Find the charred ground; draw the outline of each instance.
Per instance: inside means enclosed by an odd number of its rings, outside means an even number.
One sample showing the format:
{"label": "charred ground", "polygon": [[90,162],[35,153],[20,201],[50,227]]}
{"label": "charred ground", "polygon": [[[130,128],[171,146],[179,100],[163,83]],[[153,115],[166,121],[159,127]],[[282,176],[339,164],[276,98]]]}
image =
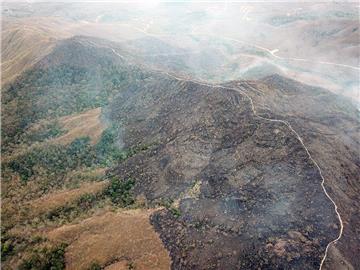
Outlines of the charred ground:
{"label": "charred ground", "polygon": [[[99,222],[94,213],[110,206],[119,211],[124,208],[153,208],[148,212],[141,214],[141,220],[149,219],[169,253],[173,269],[318,269],[328,243],[338,236],[340,225],[332,203],[322,189],[319,171],[293,132],[283,123],[269,121],[256,117],[247,98],[236,90],[204,85],[186,80],[177,80],[163,72],[139,65],[134,56],[119,44],[86,37],[76,37],[60,42],[49,55],[4,88],[2,112],[2,134],[4,190],[3,196],[4,214],[9,218],[4,227],[5,241],[13,249],[5,256],[5,265],[10,269],[36,245],[24,236],[22,240],[11,240],[17,232],[27,228],[43,235],[52,230],[63,232],[62,225],[71,226],[87,217],[92,217],[90,224],[109,224],[102,218],[113,215],[104,214]],[[279,76],[274,76],[256,81],[238,81],[226,83],[223,87],[238,88],[252,97],[259,115],[288,121],[301,136],[320,166],[327,181],[326,186],[336,201],[347,222],[343,240],[339,242],[340,257],[328,257],[358,266],[357,258],[349,260],[359,246],[356,212],[360,208],[355,198],[359,191],[356,178],[359,172],[358,147],[358,123],[355,106],[345,98],[341,101],[324,89],[313,88]],[[53,209],[35,221],[31,208],[26,202],[55,194],[67,194],[66,188],[83,170],[107,172],[95,179],[110,182],[110,187],[92,194],[80,198],[72,204]],[[72,120],[92,111],[101,112],[100,121],[108,127],[99,140],[92,143],[83,138],[59,145],[60,141],[50,141],[68,132],[57,126],[67,114]],[[76,257],[71,237],[65,234],[69,246],[64,249],[64,258]],[[25,181],[20,181],[21,175],[17,169],[25,164],[33,174]],[[110,256],[105,252],[101,267],[109,266],[114,261],[107,261]],[[55,175],[51,172],[54,165],[62,167]],[[55,157],[52,165],[45,160],[48,156]],[[87,257],[83,265],[89,266],[92,259]],[[129,263],[138,261],[137,257],[127,259]],[[66,159],[58,153],[70,153]],[[17,166],[9,166],[13,160]],[[347,243],[353,248],[346,250]],[[157,244],[156,235],[151,234]]]}
{"label": "charred ground", "polygon": [[118,95],[109,109],[111,122],[121,118],[122,136],[125,144],[154,144],[153,148],[122,163],[113,173],[123,177],[135,179],[134,194],[145,197],[148,204],[170,203],[169,210],[162,210],[152,215],[152,222],[170,251],[173,261],[172,268],[177,269],[235,269],[240,268],[255,269],[261,267],[291,269],[317,269],[327,243],[337,236],[339,225],[333,206],[322,190],[320,173],[308,156],[303,147],[286,125],[263,120],[254,116],[248,100],[235,91],[212,87],[206,87],[192,82],[180,82],[168,79],[159,85],[157,81],[132,91],[134,98],[126,98],[130,92],[125,91]]}

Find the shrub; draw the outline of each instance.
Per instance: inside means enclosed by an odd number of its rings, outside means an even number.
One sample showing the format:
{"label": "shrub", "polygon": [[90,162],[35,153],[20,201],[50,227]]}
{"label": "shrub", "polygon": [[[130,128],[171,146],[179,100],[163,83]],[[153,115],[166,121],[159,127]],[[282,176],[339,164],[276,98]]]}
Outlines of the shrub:
{"label": "shrub", "polygon": [[101,270],[102,268],[98,263],[94,262],[94,264],[93,262],[89,268],[89,270]]}
{"label": "shrub", "polygon": [[64,220],[70,221],[73,217],[77,216],[81,213],[83,213],[87,211],[93,207],[99,201],[103,200],[104,199],[104,195],[103,193],[100,193],[96,194],[85,194],[78,198],[75,202],[61,206],[50,211],[43,215],[43,218],[46,219],[53,221],[61,219]]}
{"label": "shrub", "polygon": [[19,270],[58,270],[65,269],[65,251],[66,245],[62,244],[52,248],[44,248],[38,251],[33,252],[30,258],[24,260],[19,266]]}
{"label": "shrub", "polygon": [[181,213],[179,209],[174,207],[170,207],[169,210],[173,215],[177,218],[181,216]]}
{"label": "shrub", "polygon": [[169,198],[164,198],[166,199],[161,199],[160,204],[160,205],[165,207],[169,212],[177,218],[181,216],[181,213],[179,209],[173,206],[174,200]]}
{"label": "shrub", "polygon": [[1,261],[4,261],[5,260],[7,256],[11,255],[13,252],[13,248],[14,248],[11,242],[9,241],[7,241],[3,242],[2,240],[1,247]]}
{"label": "shrub", "polygon": [[18,143],[25,143],[30,144],[34,142],[41,142],[51,138],[57,137],[65,133],[65,132],[58,122],[59,121],[50,121],[52,122],[45,123],[40,125],[40,126],[37,130],[33,130],[27,131],[20,136],[17,142]]}
{"label": "shrub", "polygon": [[78,199],[76,203],[77,207],[78,207],[84,210],[91,208],[94,204],[98,198],[97,194],[84,194]]}
{"label": "shrub", "polygon": [[79,137],[81,138],[76,138],[68,147],[66,151],[68,164],[66,164],[67,166],[73,169],[83,165],[87,166],[91,166],[95,160],[95,154],[90,143],[90,138],[88,137]]}
{"label": "shrub", "polygon": [[59,145],[49,145],[45,147],[41,147],[35,148],[24,154],[9,162],[8,165],[12,170],[19,173],[20,177],[23,181],[26,181],[35,174],[35,168],[40,168],[48,175],[58,175],[81,166],[90,166],[94,163],[95,155],[90,144],[90,137],[82,137],[76,139],[67,147]]}
{"label": "shrub", "polygon": [[114,204],[118,204],[124,207],[128,206],[134,203],[135,201],[133,195],[131,191],[135,185],[135,181],[131,179],[125,180],[127,181],[122,181],[116,178],[117,177],[112,177],[110,180],[110,184],[108,188],[105,191],[105,195],[109,196],[111,200]]}

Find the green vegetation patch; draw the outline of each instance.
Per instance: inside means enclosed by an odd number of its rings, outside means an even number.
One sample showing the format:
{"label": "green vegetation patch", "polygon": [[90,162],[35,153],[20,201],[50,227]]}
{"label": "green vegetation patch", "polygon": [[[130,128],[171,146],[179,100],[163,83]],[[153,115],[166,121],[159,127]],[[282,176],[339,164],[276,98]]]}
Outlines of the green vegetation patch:
{"label": "green vegetation patch", "polygon": [[97,263],[97,262],[93,262],[95,263],[92,263],[90,267],[89,266],[88,270],[99,270],[103,269],[100,264]]}
{"label": "green vegetation patch", "polygon": [[2,147],[7,151],[11,151],[12,145],[21,143],[20,137],[32,124],[44,119],[53,119],[58,117],[82,112],[91,109],[105,106],[116,93],[137,82],[145,79],[148,75],[136,68],[104,62],[102,67],[87,66],[83,67],[70,64],[65,64],[47,67],[37,67],[26,72],[17,80],[4,90],[2,104]]}
{"label": "green vegetation patch", "polygon": [[36,130],[30,130],[22,135],[19,141],[25,143],[30,144],[36,142],[42,142],[48,139],[58,137],[66,133],[66,131],[60,126],[59,122],[54,120],[40,125]]}
{"label": "green vegetation patch", "polygon": [[121,180],[113,176],[110,180],[110,184],[108,188],[105,191],[105,195],[109,196],[111,200],[114,204],[120,205],[124,207],[128,206],[134,203],[135,201],[132,191],[133,187],[135,186],[135,182],[133,179]]}
{"label": "green vegetation patch", "polygon": [[140,144],[131,148],[127,149],[120,149],[119,144],[118,146],[120,140],[119,136],[120,132],[120,127],[116,125],[112,125],[112,126],[104,130],[101,137],[99,141],[95,147],[95,150],[97,158],[97,163],[104,166],[110,166],[117,162],[125,160],[130,157],[135,155],[140,152],[148,150],[152,146],[156,144]]}
{"label": "green vegetation patch", "polygon": [[104,189],[104,191],[94,194],[85,194],[72,203],[54,209],[47,213],[42,216],[43,221],[47,220],[54,221],[64,221],[69,222],[79,215],[86,213],[97,205],[100,206],[104,203],[106,198],[109,198],[114,205],[121,207],[127,207],[132,205],[136,202],[133,193],[133,189],[135,185],[135,181],[132,179],[121,180],[114,176],[109,177],[110,183],[108,187]]}
{"label": "green vegetation patch", "polygon": [[62,244],[51,248],[46,247],[39,250],[35,250],[31,256],[23,261],[19,266],[19,270],[58,270],[65,269],[65,252],[66,244]]}
{"label": "green vegetation patch", "polygon": [[177,218],[179,218],[181,216],[181,212],[180,209],[174,206],[174,200],[169,198],[165,199],[163,199],[160,201],[160,205],[166,208],[171,214]]}
{"label": "green vegetation patch", "polygon": [[127,157],[127,153],[119,148],[117,144],[119,140],[118,136],[119,132],[119,127],[114,125],[104,130],[98,142],[95,147],[95,151],[97,156],[97,160],[99,164],[106,166],[113,165],[114,161],[125,160]]}
{"label": "green vegetation patch", "polygon": [[57,177],[64,174],[66,172],[82,166],[91,166],[95,158],[95,153],[92,148],[89,137],[82,137],[74,140],[69,146],[65,147],[61,145],[48,145],[45,147],[37,147],[11,161],[7,164],[13,171],[19,173],[20,177],[23,181],[27,181],[28,179],[36,174]]}
{"label": "green vegetation patch", "polygon": [[[78,137],[67,146],[52,144],[44,146],[35,147],[25,153],[18,156],[10,161],[2,164],[3,177],[6,179],[14,172],[18,173],[22,181],[27,181],[34,177],[47,177],[49,184],[54,180],[64,178],[66,173],[73,170],[86,167],[109,167],[141,152],[147,150],[155,144],[140,144],[128,149],[120,149],[118,142],[119,127],[113,126],[106,129],[103,133],[99,141],[96,145],[91,145],[89,137]],[[56,181],[60,183],[62,181]]]}
{"label": "green vegetation patch", "polygon": [[96,194],[84,194],[74,202],[70,204],[65,205],[52,210],[43,216],[43,220],[58,221],[65,221],[70,222],[74,218],[82,214],[87,213],[91,209],[97,205],[101,204],[105,197],[103,193],[100,192]]}
{"label": "green vegetation patch", "polygon": [[12,255],[14,250],[14,246],[12,242],[7,240],[8,241],[3,241],[2,239],[1,248],[1,261],[3,261],[8,257],[6,256]]}
{"label": "green vegetation patch", "polygon": [[8,233],[2,227],[1,240],[1,261],[5,261],[8,257],[10,257],[15,254],[17,254],[26,250],[30,247],[32,247],[44,241],[45,241],[45,239],[37,235],[34,236],[29,239],[28,238],[24,238],[20,236],[16,236]]}

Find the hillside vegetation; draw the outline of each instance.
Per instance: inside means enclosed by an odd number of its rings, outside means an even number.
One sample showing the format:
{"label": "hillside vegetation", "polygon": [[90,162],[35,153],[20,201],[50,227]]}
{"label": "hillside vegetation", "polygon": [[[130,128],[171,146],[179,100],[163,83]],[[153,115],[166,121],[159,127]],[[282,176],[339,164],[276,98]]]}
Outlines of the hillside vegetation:
{"label": "hillside vegetation", "polygon": [[[146,78],[148,73],[119,59],[109,50],[105,50],[101,47],[90,46],[91,40],[77,37],[58,43],[52,52],[19,76],[3,90],[2,123],[2,203],[2,258],[5,269],[63,269],[65,265],[65,251],[69,243],[48,239],[46,231],[93,215],[97,210],[105,213],[110,210],[142,207],[132,193],[134,180],[105,173],[106,169],[153,146],[140,144],[123,148],[119,141],[120,123],[105,121],[101,112],[118,92]],[[132,264],[131,256],[125,264]],[[97,263],[91,259],[86,265]],[[155,241],[161,250],[165,249]]]}
{"label": "hillside vegetation", "polygon": [[283,123],[258,117],[245,93],[254,100],[256,112],[263,117],[286,120],[296,129],[323,170],[327,188],[338,204],[345,221],[352,224],[345,227],[345,236],[332,248],[343,264],[358,266],[353,258],[357,245],[355,239],[358,220],[354,215],[359,207],[356,196],[359,187],[354,180],[359,171],[359,160],[354,149],[358,149],[356,107],[347,99],[337,99],[327,90],[311,87],[278,75],[251,81],[239,80],[217,85],[210,85],[174,77],[144,64],[126,45],[84,36],[77,36],[57,42],[52,51],[19,75],[3,89],[2,110],[2,262],[4,269],[285,269],[318,269],[328,244],[339,235],[340,223],[333,204],[322,188],[322,174],[292,129]]}

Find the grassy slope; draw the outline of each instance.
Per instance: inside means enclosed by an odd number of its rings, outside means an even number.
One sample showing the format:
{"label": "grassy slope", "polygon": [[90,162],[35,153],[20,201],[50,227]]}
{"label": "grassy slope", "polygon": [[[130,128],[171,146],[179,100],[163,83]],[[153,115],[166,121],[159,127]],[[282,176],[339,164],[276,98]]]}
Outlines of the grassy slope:
{"label": "grassy slope", "polygon": [[[54,267],[61,270],[65,254],[61,243],[51,240],[41,231],[46,230],[89,217],[99,211],[105,213],[111,209],[128,206],[136,207],[137,203],[131,194],[132,182],[127,180],[105,174],[106,168],[147,148],[143,147],[121,150],[116,144],[116,125],[105,123],[101,111],[116,93],[147,76],[145,72],[122,61],[109,50],[102,47],[93,46],[83,38],[77,37],[59,43],[50,53],[7,85],[3,93],[2,120],[3,177],[2,188],[3,212],[3,225],[2,254],[4,270],[19,267],[23,269]],[[164,253],[161,257],[166,265],[167,255],[157,236],[152,232],[156,249]],[[133,259],[142,264],[149,259],[137,259],[137,254],[130,254],[125,265],[131,264]],[[144,219],[144,224],[151,230],[147,214],[140,212],[133,217]],[[104,250],[106,257],[102,264],[109,264],[113,258]],[[103,220],[110,226],[116,225],[110,220]],[[94,261],[88,256],[87,267]],[[134,237],[143,232],[137,231]],[[128,242],[129,247],[135,243]]]}
{"label": "grassy slope", "polygon": [[50,53],[56,44],[57,41],[71,36],[71,34],[66,30],[68,23],[59,19],[53,18],[38,18],[26,19],[28,18],[14,20],[10,18],[4,18],[1,36],[2,48],[2,85],[5,85],[13,81],[14,79],[25,71],[29,69],[46,55]]}

